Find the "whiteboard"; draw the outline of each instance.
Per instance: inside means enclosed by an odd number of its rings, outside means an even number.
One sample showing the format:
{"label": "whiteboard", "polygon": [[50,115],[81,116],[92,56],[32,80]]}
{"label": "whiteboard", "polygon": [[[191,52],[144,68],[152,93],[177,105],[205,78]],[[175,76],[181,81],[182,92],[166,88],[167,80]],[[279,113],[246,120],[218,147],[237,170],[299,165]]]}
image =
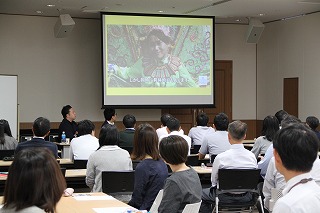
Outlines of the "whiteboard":
{"label": "whiteboard", "polygon": [[1,99],[0,106],[0,119],[4,119],[8,121],[11,129],[12,135],[13,137],[18,138],[18,76],[14,75],[4,75],[0,74],[0,101]]}

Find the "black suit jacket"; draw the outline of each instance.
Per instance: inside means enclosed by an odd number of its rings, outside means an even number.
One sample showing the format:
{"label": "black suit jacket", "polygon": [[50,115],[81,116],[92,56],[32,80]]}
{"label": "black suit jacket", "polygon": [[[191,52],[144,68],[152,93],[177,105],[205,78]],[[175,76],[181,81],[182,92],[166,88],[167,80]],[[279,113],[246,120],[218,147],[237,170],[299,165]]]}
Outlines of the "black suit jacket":
{"label": "black suit jacket", "polygon": [[52,152],[57,159],[58,157],[58,153],[57,146],[56,144],[52,142],[46,141],[44,139],[40,138],[33,138],[32,140],[18,143],[18,145],[15,150],[15,153],[18,153],[20,150],[30,148],[46,148]]}

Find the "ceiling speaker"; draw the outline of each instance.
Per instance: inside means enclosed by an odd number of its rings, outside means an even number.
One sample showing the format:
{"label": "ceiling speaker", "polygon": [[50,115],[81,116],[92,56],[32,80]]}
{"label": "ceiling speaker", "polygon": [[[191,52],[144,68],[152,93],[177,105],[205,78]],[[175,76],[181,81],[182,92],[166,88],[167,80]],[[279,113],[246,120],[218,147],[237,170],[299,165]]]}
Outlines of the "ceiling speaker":
{"label": "ceiling speaker", "polygon": [[56,38],[63,38],[68,36],[71,32],[75,24],[74,20],[73,20],[69,14],[61,14],[54,27],[54,34]]}
{"label": "ceiling speaker", "polygon": [[260,36],[261,36],[265,26],[260,20],[253,18],[251,18],[249,22],[249,26],[247,34],[247,43],[258,43]]}

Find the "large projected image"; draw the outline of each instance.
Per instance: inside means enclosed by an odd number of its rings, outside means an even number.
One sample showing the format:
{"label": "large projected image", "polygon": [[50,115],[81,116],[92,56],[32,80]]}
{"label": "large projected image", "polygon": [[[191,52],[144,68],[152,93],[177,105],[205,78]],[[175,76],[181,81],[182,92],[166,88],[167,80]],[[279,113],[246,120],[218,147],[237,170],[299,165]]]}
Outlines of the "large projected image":
{"label": "large projected image", "polygon": [[[180,105],[213,104],[213,86],[214,34],[213,18],[196,18],[141,16],[134,16],[112,15],[106,14],[102,16],[103,26],[103,33],[104,101],[104,105],[110,105],[106,99],[112,100],[113,105],[120,100],[119,105],[168,105],[178,98],[178,102],[172,103]],[[137,98],[141,99],[137,102],[123,103],[123,98],[132,101]],[[156,96],[160,97],[156,99],[149,96]]]}

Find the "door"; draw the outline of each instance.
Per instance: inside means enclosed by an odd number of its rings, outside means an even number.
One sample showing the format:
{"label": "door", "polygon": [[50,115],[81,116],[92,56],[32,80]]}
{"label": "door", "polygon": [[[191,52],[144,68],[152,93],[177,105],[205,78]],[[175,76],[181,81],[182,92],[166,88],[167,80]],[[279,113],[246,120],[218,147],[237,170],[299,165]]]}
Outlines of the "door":
{"label": "door", "polygon": [[283,109],[288,112],[288,113],[297,117],[298,117],[298,97],[299,79],[297,78],[284,78],[283,87]]}

